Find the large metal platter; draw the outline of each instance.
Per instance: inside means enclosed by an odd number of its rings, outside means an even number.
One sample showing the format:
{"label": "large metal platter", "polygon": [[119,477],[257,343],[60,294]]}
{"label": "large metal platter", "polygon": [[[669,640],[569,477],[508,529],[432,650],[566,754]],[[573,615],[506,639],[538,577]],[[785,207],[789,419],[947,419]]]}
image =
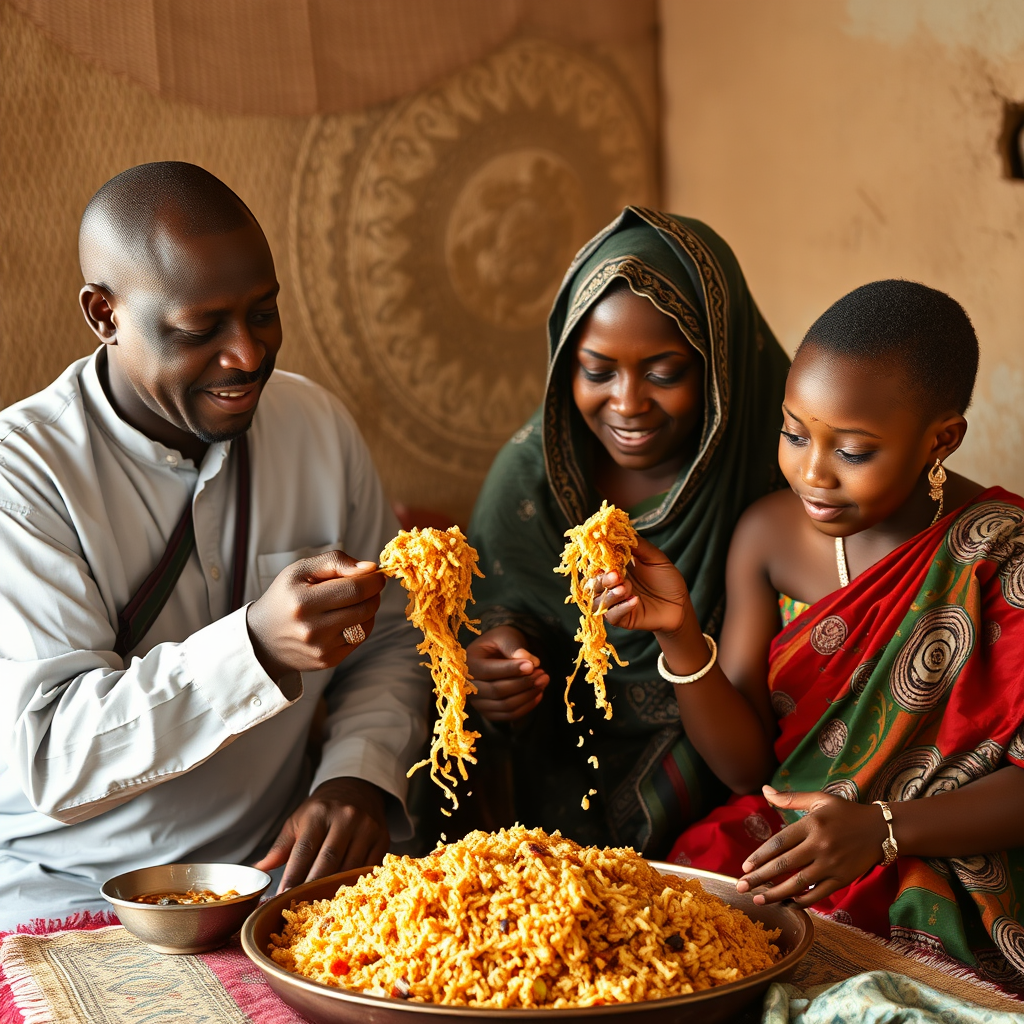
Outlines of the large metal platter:
{"label": "large metal platter", "polygon": [[416,1016],[469,1024],[509,1019],[524,1022],[626,1017],[647,1024],[711,1024],[729,1019],[763,995],[770,983],[787,978],[813,942],[813,926],[806,912],[792,905],[757,906],[748,894],[737,894],[734,879],[713,873],[659,862],[650,862],[661,873],[700,879],[706,889],[770,928],[782,930],[777,944],[784,955],[781,961],[769,969],[736,982],[692,994],[646,1002],[562,1009],[495,1009],[439,1005],[371,995],[321,984],[286,971],[267,955],[271,934],[283,930],[282,912],[295,900],[332,899],[340,885],[354,883],[368,868],[342,873],[298,886],[268,901],[247,919],[241,931],[242,948],[264,975],[272,989],[288,1004],[314,1024],[416,1024]]}

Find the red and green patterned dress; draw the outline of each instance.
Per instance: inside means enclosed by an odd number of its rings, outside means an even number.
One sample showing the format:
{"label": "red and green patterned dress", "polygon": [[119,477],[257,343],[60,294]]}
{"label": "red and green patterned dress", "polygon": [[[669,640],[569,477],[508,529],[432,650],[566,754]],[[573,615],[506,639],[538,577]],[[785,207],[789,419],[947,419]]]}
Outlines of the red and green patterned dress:
{"label": "red and green patterned dress", "polygon": [[[823,791],[857,802],[918,800],[958,788],[1010,764],[1024,769],[1024,498],[992,487],[973,502],[912,538],[843,588],[818,601],[791,621],[775,639],[770,654],[769,688],[780,728],[775,750],[780,766],[772,781],[780,790]],[[1019,985],[1024,979],[1024,848],[949,860],[901,857],[887,869],[879,866],[814,907],[874,933],[926,945],[980,968],[996,980]],[[671,855],[674,861],[738,876],[744,858],[799,812],[779,813],[760,796],[737,797],[679,836]]]}

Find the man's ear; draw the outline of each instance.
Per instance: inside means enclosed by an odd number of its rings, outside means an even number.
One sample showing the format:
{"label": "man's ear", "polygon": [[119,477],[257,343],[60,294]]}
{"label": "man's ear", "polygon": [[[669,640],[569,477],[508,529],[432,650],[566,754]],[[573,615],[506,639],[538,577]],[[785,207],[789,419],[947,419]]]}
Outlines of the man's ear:
{"label": "man's ear", "polygon": [[113,345],[117,343],[117,327],[114,317],[109,294],[103,286],[88,282],[81,289],[79,299],[84,316],[90,328],[104,344]]}
{"label": "man's ear", "polygon": [[930,464],[933,464],[935,459],[943,461],[959,448],[967,431],[967,421],[963,415],[958,413],[952,413],[944,417],[937,425],[932,451],[929,457]]}

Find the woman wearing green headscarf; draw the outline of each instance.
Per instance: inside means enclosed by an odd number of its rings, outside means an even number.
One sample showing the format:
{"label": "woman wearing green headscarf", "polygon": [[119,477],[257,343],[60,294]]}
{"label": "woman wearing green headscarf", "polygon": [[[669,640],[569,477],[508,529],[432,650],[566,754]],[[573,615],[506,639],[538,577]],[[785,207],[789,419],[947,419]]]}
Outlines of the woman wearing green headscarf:
{"label": "woman wearing green headscarf", "polygon": [[[469,648],[469,667],[481,692],[472,700],[482,758],[502,757],[511,801],[490,825],[519,822],[561,832],[583,843],[630,845],[650,856],[663,855],[682,828],[725,797],[682,732],[672,687],[657,672],[658,644],[651,634],[610,628],[608,636],[627,665],[613,668],[606,679],[614,717],[597,712],[581,674],[572,691],[576,721],[568,723],[562,683],[575,662],[578,609],[566,603],[566,578],[555,575],[568,527],[581,523],[606,499],[628,511],[638,531],[672,558],[688,582],[695,608],[706,631],[715,633],[721,620],[726,555],[734,523],[749,503],[776,486],[780,409],[788,361],[757,309],[732,251],[706,224],[630,206],[580,251],[566,275],[549,318],[550,368],[542,407],[499,453],[478,499],[469,532],[486,576],[473,587],[484,632]],[[488,793],[492,810],[504,794]]]}

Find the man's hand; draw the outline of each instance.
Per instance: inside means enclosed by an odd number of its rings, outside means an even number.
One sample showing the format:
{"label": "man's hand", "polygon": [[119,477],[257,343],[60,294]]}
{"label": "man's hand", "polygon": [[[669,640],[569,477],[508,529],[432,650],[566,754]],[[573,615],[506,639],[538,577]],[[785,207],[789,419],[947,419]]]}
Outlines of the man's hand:
{"label": "man's hand", "polygon": [[475,709],[485,718],[493,722],[514,720],[524,716],[539,704],[551,677],[540,667],[540,660],[526,649],[526,636],[519,630],[510,626],[500,626],[487,631],[472,642],[467,650],[468,670],[479,692],[469,698]]}
{"label": "man's hand", "polygon": [[278,682],[287,672],[312,671],[334,667],[356,648],[342,636],[345,629],[358,624],[369,637],[380,601],[379,595],[386,581],[374,562],[356,561],[341,551],[331,551],[293,563],[280,573],[263,596],[247,607],[246,622],[256,656],[271,678]]}
{"label": "man's hand", "polygon": [[876,806],[850,802],[838,797],[820,792],[802,793],[780,792],[766,785],[763,794],[771,804],[782,809],[807,811],[803,817],[784,828],[754,852],[742,865],[744,873],[736,888],[742,893],[766,884],[770,888],[753,896],[755,904],[775,903],[787,898],[802,906],[809,906],[860,877],[882,861],[882,844],[888,833],[881,810]]}
{"label": "man's hand", "polygon": [[330,780],[320,785],[297,809],[286,822],[267,855],[253,866],[267,872],[287,862],[278,893],[302,883],[342,871],[382,862],[390,840],[386,820],[383,791],[372,784],[360,779],[344,777]]}

